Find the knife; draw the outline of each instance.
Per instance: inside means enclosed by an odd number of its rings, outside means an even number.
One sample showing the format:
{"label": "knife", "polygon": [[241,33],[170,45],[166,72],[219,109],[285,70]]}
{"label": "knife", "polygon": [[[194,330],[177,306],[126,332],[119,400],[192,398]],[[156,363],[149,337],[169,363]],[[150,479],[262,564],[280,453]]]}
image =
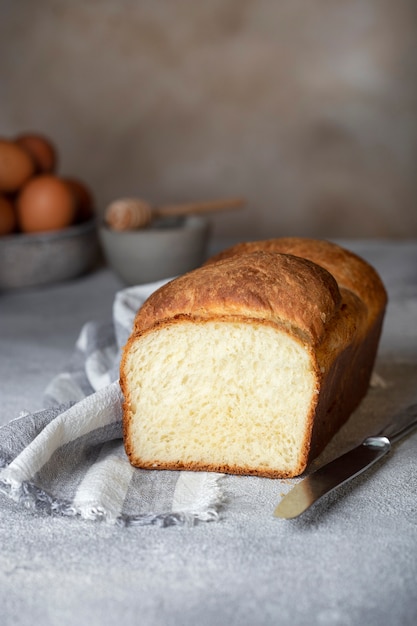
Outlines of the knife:
{"label": "knife", "polygon": [[361,444],[307,476],[294,486],[292,490],[284,496],[274,511],[274,516],[279,518],[290,519],[298,517],[326,494],[364,472],[389,452],[393,444],[408,434],[417,427],[417,404],[413,404],[396,415],[392,421],[377,434],[366,438]]}

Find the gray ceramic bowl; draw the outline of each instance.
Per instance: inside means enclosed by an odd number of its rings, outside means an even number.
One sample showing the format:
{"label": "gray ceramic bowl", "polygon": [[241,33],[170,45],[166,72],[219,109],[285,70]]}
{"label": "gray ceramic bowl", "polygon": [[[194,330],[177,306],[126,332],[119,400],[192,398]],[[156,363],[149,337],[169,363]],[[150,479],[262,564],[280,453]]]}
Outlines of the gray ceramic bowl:
{"label": "gray ceramic bowl", "polygon": [[61,230],[42,233],[6,235],[0,237],[0,289],[12,289],[42,286],[63,281],[77,277],[91,270],[98,260],[100,251],[97,230],[97,225],[95,219],[90,221]]}
{"label": "gray ceramic bowl", "polygon": [[209,234],[209,221],[199,216],[189,216],[175,220],[161,220],[150,227],[133,231],[114,231],[105,226],[100,227],[99,234],[104,254],[108,264],[125,284],[131,285],[148,283],[182,274],[197,267],[205,260]]}

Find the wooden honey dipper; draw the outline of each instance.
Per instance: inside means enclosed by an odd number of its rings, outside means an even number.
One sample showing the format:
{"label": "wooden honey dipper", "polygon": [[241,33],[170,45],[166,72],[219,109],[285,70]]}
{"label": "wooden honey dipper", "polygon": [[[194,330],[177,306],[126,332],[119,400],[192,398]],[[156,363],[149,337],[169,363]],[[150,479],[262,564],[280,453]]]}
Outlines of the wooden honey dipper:
{"label": "wooden honey dipper", "polygon": [[105,214],[105,222],[111,229],[120,231],[140,229],[146,227],[156,218],[174,216],[180,216],[205,213],[239,208],[243,206],[244,202],[243,198],[232,198],[209,201],[165,205],[160,207],[153,207],[147,202],[141,199],[129,198],[124,198],[112,202],[107,208]]}

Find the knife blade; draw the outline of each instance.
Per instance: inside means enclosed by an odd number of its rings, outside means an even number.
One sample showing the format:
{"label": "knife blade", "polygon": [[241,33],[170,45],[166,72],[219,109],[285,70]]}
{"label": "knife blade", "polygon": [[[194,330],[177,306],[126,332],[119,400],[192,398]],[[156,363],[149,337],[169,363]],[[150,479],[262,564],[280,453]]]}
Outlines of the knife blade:
{"label": "knife blade", "polygon": [[286,494],[274,510],[274,516],[285,519],[292,519],[299,516],[325,495],[364,472],[388,453],[391,449],[393,444],[404,437],[417,427],[417,404],[413,404],[396,415],[391,422],[375,435],[365,438],[361,444],[315,471],[296,484],[291,491]]}

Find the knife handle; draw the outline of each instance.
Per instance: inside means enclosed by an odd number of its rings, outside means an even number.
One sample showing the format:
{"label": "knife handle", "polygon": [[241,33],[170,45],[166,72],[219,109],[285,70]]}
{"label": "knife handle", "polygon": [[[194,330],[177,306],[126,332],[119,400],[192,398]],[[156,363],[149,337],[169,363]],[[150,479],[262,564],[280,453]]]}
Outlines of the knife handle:
{"label": "knife handle", "polygon": [[385,436],[372,436],[367,438],[363,441],[362,445],[373,448],[378,449],[386,449],[387,453],[391,447],[392,440]]}
{"label": "knife handle", "polygon": [[391,424],[382,430],[379,436],[387,437],[392,445],[408,434],[417,427],[417,404],[408,406],[405,410],[401,412],[397,419],[393,420]]}

